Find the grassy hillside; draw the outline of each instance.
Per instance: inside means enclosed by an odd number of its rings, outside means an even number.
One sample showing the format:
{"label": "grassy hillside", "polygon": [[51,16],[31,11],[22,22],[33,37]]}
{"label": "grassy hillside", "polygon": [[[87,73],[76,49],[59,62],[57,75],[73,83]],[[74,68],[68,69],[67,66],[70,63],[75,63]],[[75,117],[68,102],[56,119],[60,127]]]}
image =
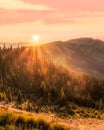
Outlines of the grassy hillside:
{"label": "grassy hillside", "polygon": [[84,111],[85,111],[85,107],[84,109],[80,109],[80,115],[82,115],[87,118],[78,118],[80,117],[74,118],[61,118],[56,115],[57,114],[51,113],[40,113],[28,112],[21,110],[16,109],[14,108],[10,108],[9,106],[8,110],[4,105],[2,109],[0,109],[0,130],[70,130],[81,129],[88,130],[90,128],[92,130],[99,130],[97,129],[103,130],[104,126],[104,120],[98,119],[93,118],[93,119],[87,117],[88,114],[93,115],[94,115],[90,108],[90,110],[89,112],[85,114]]}
{"label": "grassy hillside", "polygon": [[[80,106],[82,106],[90,108],[95,108],[99,110],[104,110],[104,80],[100,78],[96,78],[92,76],[88,75],[82,75],[74,73],[67,69],[59,65],[58,65],[49,59],[47,59],[44,55],[43,57],[43,52],[40,47],[25,47],[12,49],[12,47],[8,49],[4,48],[0,51],[0,101],[4,101],[8,103],[13,102],[15,102],[17,106],[18,107],[25,110],[32,111],[42,111],[39,109],[43,106],[49,106],[49,112],[50,111],[58,112],[62,112],[71,114],[75,114],[72,107],[71,102]],[[48,109],[45,109],[45,111],[48,111]]]}
{"label": "grassy hillside", "polygon": [[40,118],[38,116],[38,119],[35,115],[31,114],[27,113],[29,114],[20,113],[22,114],[16,113],[15,113],[5,110],[7,111],[5,111],[1,109],[0,110],[0,130],[70,130],[70,127],[61,123],[58,123],[54,121],[50,121],[46,119]]}

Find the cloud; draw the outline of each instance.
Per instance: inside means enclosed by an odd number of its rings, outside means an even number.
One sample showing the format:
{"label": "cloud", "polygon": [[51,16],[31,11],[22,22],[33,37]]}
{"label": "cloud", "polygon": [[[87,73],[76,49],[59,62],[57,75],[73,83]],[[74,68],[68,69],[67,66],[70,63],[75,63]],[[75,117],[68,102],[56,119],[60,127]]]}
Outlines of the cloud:
{"label": "cloud", "polygon": [[14,10],[16,11],[12,10],[8,10],[2,9],[0,11],[0,24],[11,24],[22,23],[29,22],[38,21],[40,17],[48,13],[48,11],[41,11],[27,10]]}
{"label": "cloud", "polygon": [[70,11],[99,11],[103,10],[104,12],[104,0],[66,0],[62,1],[58,0],[24,0],[22,1],[34,4],[44,4],[50,7],[57,9],[57,10],[65,12]]}
{"label": "cloud", "polygon": [[4,9],[17,10],[22,10],[20,9],[25,10],[52,10],[52,8],[50,8],[44,5],[40,4],[33,4],[25,2],[21,0],[0,0],[0,8]]}
{"label": "cloud", "polygon": [[51,10],[39,11],[41,10],[14,10],[0,9],[0,24],[13,24],[22,23],[35,22],[40,21],[46,24],[77,24],[83,20],[80,19],[84,18],[82,19],[91,18],[89,17],[94,18],[98,17],[96,18],[104,17],[104,13],[103,11],[101,12],[82,12],[64,13],[66,14],[57,11]]}
{"label": "cloud", "polygon": [[97,17],[104,17],[104,10],[102,10],[102,6],[104,3],[104,1],[102,5],[102,0],[99,0],[99,4],[97,0],[86,0],[88,1],[82,0],[77,1],[75,0],[72,1],[68,0],[63,1],[65,2],[60,2],[60,0],[52,0],[54,1],[46,0],[0,0],[0,24],[10,24],[23,23],[40,21],[46,24],[77,24],[81,19],[79,18]]}
{"label": "cloud", "polygon": [[76,22],[74,20],[69,18],[70,19],[68,19],[62,15],[53,11],[44,11],[28,10],[18,10],[12,11],[14,10],[9,10],[1,9],[0,12],[0,24],[13,24],[22,23],[33,22],[40,21],[46,24],[57,24],[68,23],[66,24],[70,23],[71,24]]}

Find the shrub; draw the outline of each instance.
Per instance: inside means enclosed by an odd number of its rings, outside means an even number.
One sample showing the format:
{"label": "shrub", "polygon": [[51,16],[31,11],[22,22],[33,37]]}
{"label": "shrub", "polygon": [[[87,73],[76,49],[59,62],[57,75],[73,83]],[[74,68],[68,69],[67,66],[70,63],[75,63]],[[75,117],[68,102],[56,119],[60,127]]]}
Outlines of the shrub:
{"label": "shrub", "polygon": [[51,128],[51,130],[65,130],[64,126],[60,124],[53,124]]}
{"label": "shrub", "polygon": [[12,121],[13,123],[13,119],[12,114],[7,112],[8,113],[1,113],[0,116],[0,125],[3,126],[4,126],[11,123]]}
{"label": "shrub", "polygon": [[50,126],[50,124],[46,121],[45,120],[40,118],[40,119],[37,120],[37,128],[41,129],[42,130],[49,130]]}

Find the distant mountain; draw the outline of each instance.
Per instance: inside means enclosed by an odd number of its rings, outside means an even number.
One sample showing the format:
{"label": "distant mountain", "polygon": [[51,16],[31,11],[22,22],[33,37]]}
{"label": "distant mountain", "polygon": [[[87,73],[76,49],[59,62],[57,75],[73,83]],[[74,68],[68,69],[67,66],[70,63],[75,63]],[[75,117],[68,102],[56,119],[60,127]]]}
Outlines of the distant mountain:
{"label": "distant mountain", "polygon": [[43,55],[47,56],[47,58],[54,60],[59,64],[64,65],[74,70],[75,71],[87,73],[93,74],[97,76],[104,76],[104,42],[100,40],[96,39],[88,38],[77,38],[79,39],[74,39],[63,42],[62,41],[58,41],[43,45],[40,47]]}

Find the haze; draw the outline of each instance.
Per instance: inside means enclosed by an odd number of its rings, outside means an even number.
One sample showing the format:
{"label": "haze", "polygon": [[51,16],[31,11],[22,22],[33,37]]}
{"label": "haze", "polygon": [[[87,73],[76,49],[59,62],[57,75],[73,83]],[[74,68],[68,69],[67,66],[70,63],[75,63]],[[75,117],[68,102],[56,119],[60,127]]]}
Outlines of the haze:
{"label": "haze", "polygon": [[63,0],[65,1],[55,0],[52,1],[48,0],[0,0],[0,40],[3,41],[8,42],[27,41],[31,41],[34,34],[38,34],[41,37],[40,42],[49,42],[55,40],[65,40],[78,37],[90,37],[99,38],[104,40],[104,35],[103,37],[104,31],[104,1],[102,0]]}

